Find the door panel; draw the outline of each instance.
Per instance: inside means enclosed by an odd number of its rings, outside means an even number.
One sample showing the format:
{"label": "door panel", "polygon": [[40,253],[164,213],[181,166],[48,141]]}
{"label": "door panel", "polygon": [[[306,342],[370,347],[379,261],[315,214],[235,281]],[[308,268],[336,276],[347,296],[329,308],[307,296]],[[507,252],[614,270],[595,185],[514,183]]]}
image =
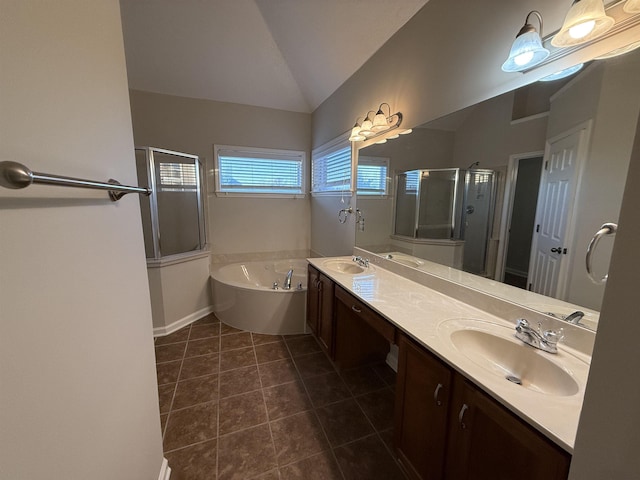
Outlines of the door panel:
{"label": "door panel", "polygon": [[578,174],[578,163],[582,155],[581,148],[587,129],[581,129],[549,143],[545,157],[545,168],[542,175],[536,215],[536,229],[533,235],[529,276],[530,290],[546,295],[561,298],[564,289],[563,260],[568,242],[567,236],[573,208]]}

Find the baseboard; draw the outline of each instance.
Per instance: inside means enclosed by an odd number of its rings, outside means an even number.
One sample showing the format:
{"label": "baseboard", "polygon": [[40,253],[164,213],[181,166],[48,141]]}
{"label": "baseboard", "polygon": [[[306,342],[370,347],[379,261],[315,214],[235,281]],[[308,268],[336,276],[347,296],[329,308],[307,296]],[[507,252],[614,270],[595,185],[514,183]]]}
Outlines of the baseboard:
{"label": "baseboard", "polygon": [[158,480],[170,480],[171,470],[171,469],[168,464],[168,460],[164,457],[163,459],[160,471],[158,478]]}
{"label": "baseboard", "polygon": [[213,312],[213,306],[208,306],[182,318],[164,327],[155,327],[153,330],[153,336],[155,337],[164,336],[170,334],[199,319]]}

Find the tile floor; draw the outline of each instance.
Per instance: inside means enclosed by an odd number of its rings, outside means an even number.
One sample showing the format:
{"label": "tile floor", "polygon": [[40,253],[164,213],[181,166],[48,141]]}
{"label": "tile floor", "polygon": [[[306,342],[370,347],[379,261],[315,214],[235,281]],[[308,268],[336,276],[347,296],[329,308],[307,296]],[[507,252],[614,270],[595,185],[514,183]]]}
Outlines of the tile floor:
{"label": "tile floor", "polygon": [[311,335],[277,336],[257,334],[241,331],[220,323],[212,314],[172,334],[155,340],[161,419],[165,455],[172,470],[171,480],[282,479],[329,480],[336,479],[391,480],[404,478],[391,453],[395,373],[384,364],[337,372]]}

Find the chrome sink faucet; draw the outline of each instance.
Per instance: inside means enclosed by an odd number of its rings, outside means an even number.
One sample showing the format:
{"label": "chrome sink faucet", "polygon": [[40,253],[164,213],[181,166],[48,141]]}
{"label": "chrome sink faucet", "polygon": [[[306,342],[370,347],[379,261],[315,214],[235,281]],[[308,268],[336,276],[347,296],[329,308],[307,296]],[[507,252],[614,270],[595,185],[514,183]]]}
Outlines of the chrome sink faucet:
{"label": "chrome sink faucet", "polygon": [[562,328],[558,331],[550,330],[541,331],[541,327],[539,323],[537,331],[530,327],[529,323],[526,319],[522,318],[517,320],[516,329],[516,338],[531,346],[549,353],[557,353],[557,343],[564,337]]}
{"label": "chrome sink faucet", "polygon": [[286,290],[290,290],[291,288],[292,277],[293,273],[293,269],[290,269],[287,273],[284,282],[283,289]]}
{"label": "chrome sink faucet", "polygon": [[355,256],[351,259],[359,265],[363,267],[368,268],[369,266],[369,259],[367,258],[364,259],[360,256]]}

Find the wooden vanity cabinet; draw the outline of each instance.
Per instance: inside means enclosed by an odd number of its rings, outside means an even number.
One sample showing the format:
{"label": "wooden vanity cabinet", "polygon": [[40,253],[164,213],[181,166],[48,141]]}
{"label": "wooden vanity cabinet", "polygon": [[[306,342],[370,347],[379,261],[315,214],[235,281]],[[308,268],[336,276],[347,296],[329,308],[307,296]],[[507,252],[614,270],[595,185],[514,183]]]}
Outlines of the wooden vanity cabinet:
{"label": "wooden vanity cabinet", "polygon": [[451,369],[403,334],[399,333],[398,338],[399,355],[396,388],[394,442],[400,463],[410,479],[442,479],[443,475],[452,379]]}
{"label": "wooden vanity cabinet", "polygon": [[427,350],[403,334],[398,334],[399,356],[396,390],[394,444],[400,463],[408,477],[414,480],[567,480],[571,456],[441,361]]}
{"label": "wooden vanity cabinet", "polygon": [[567,480],[571,458],[569,454],[520,419],[460,375],[456,375],[451,406],[445,479],[450,480],[483,480],[489,478],[497,480]]}
{"label": "wooden vanity cabinet", "polygon": [[364,303],[341,287],[336,284],[335,289],[335,361],[338,368],[347,368],[366,364],[377,361],[384,361],[389,350],[391,343],[395,343],[395,326]]}
{"label": "wooden vanity cabinet", "polygon": [[334,282],[310,264],[308,267],[307,312],[307,323],[325,351],[332,360],[334,357]]}

